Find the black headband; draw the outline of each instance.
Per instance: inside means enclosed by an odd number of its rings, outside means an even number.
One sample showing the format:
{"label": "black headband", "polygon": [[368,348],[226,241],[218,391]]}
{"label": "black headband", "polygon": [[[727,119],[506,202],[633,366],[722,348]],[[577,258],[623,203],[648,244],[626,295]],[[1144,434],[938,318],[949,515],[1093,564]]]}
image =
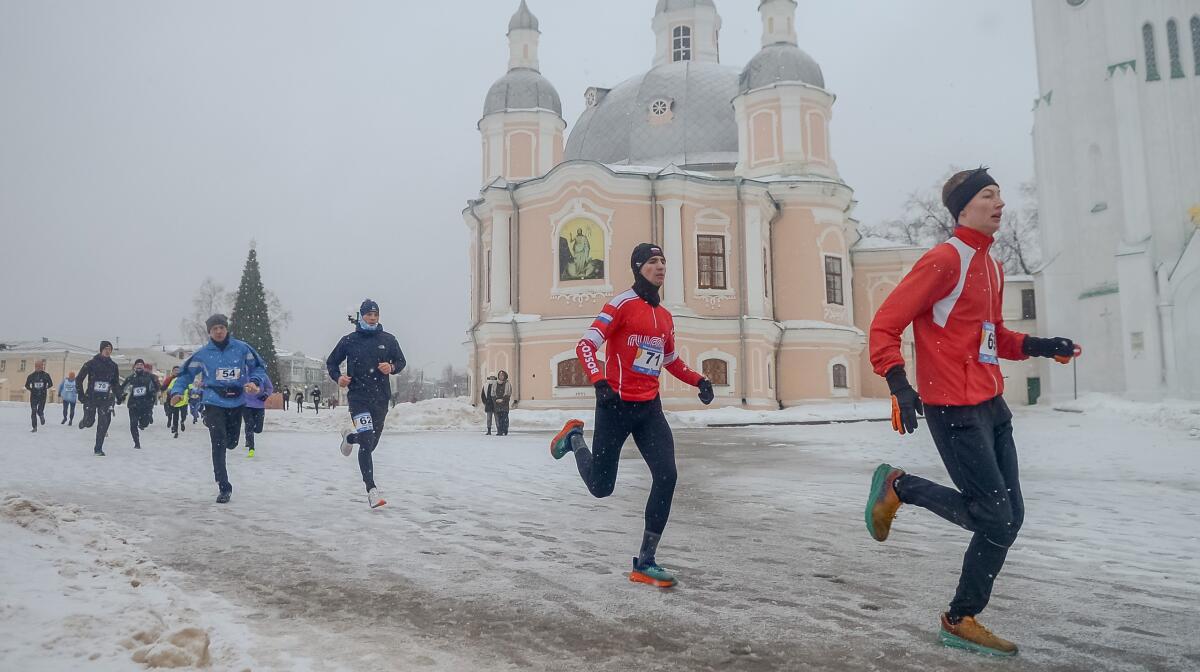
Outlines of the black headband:
{"label": "black headband", "polygon": [[953,220],[956,224],[960,213],[966,206],[980,191],[989,186],[999,186],[997,182],[989,175],[986,168],[979,168],[971,173],[968,177],[947,196],[944,204],[951,214]]}

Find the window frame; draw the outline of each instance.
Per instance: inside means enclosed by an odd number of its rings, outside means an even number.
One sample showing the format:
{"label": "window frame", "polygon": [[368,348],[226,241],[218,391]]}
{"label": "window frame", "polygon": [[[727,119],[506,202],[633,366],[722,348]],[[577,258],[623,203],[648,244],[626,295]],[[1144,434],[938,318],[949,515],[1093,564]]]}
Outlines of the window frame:
{"label": "window frame", "polygon": [[672,28],[671,45],[671,62],[674,63],[691,61],[693,52],[693,31],[691,26],[687,24],[680,24]]}
{"label": "window frame", "polygon": [[831,368],[832,384],[834,390],[849,390],[849,380],[848,365],[839,362],[833,364]]}
{"label": "window frame", "polygon": [[[590,388],[592,385],[585,369],[577,357],[573,357],[560,360],[554,364],[555,368],[555,389],[565,390],[585,388]],[[574,369],[571,373],[577,373],[578,384],[568,384],[564,383],[564,365],[569,368],[574,364]]]}
{"label": "window frame", "polygon": [[1146,82],[1160,81],[1161,79],[1158,69],[1156,47],[1156,43],[1153,24],[1146,22],[1142,28],[1142,33],[1145,59],[1146,61]]}
{"label": "window frame", "polygon": [[[720,386],[725,387],[729,386],[729,372],[730,366],[727,360],[713,356],[709,356],[701,360],[701,373],[715,386]],[[714,375],[710,375],[708,367],[709,363],[719,364],[723,380],[715,375],[717,369],[715,365],[712,370]]]}
{"label": "window frame", "polygon": [[1036,294],[1034,289],[1021,289],[1021,301],[1022,305],[1021,310],[1022,320],[1037,320],[1036,301]]}
{"label": "window frame", "polygon": [[[696,284],[698,290],[706,290],[727,291],[729,287],[726,236],[719,234],[710,234],[696,233]],[[707,239],[715,240],[720,242],[720,254],[706,253],[702,251],[702,243]],[[715,281],[715,274],[719,272],[714,266],[710,266],[710,270],[704,271],[702,262],[700,261],[705,258],[711,259],[710,264],[715,264],[718,257],[720,261],[719,273],[722,281],[718,286]],[[705,284],[705,272],[710,275],[709,282]]]}
{"label": "window frame", "polygon": [[1193,50],[1194,68],[1194,75],[1200,77],[1200,15],[1196,15],[1191,18],[1189,22],[1191,34],[1191,41]]}
{"label": "window frame", "polygon": [[1168,20],[1166,25],[1168,49],[1170,73],[1170,79],[1182,79],[1186,77],[1182,64],[1181,51],[1178,34],[1178,22],[1173,18]]}
{"label": "window frame", "polygon": [[24,360],[20,360],[18,373],[19,372],[25,372],[27,367],[27,360],[22,359]]}
{"label": "window frame", "polygon": [[[824,254],[825,296],[825,301],[827,305],[845,306],[844,260],[841,256]],[[835,273],[830,270],[830,261],[837,261],[837,269]],[[836,278],[836,287],[830,284]]]}

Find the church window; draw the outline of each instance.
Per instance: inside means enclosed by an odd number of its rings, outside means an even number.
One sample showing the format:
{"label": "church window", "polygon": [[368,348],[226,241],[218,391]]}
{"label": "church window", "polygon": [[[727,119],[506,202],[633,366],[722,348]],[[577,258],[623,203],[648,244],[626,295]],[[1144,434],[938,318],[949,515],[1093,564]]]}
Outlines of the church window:
{"label": "church window", "polygon": [[690,61],[692,52],[692,32],[690,26],[678,26],[673,29],[672,54],[672,62]]}
{"label": "church window", "polygon": [[843,279],[842,258],[833,256],[825,256],[825,263],[826,291],[826,303],[833,305],[844,305],[843,286]]}
{"label": "church window", "polygon": [[729,384],[728,379],[728,363],[724,360],[713,358],[702,361],[702,374],[715,386],[726,386]]}
{"label": "church window", "polygon": [[1021,289],[1022,309],[1022,319],[1027,320],[1036,319],[1036,311],[1035,290],[1031,289]]}
{"label": "church window", "polygon": [[671,101],[662,98],[654,100],[651,104],[651,114],[656,117],[665,117],[671,109]]}
{"label": "church window", "polygon": [[1177,23],[1173,18],[1167,22],[1167,35],[1171,75],[1171,79],[1177,79],[1184,78],[1185,74],[1182,65],[1178,35]]}
{"label": "church window", "polygon": [[832,367],[833,388],[837,389],[848,389],[848,370],[846,365],[838,363]]}
{"label": "church window", "polygon": [[4,372],[6,369],[7,360],[0,360],[0,372]]}
{"label": "church window", "polygon": [[1193,53],[1195,76],[1200,76],[1200,16],[1194,16],[1190,21],[1191,37]]}
{"label": "church window", "polygon": [[698,284],[700,289],[714,289],[723,290],[727,289],[725,261],[725,240],[723,236],[701,235],[698,239],[697,249],[698,261]]}
{"label": "church window", "polygon": [[556,386],[560,388],[583,387],[591,387],[591,384],[580,361],[576,357],[572,357],[557,364],[557,382]]}
{"label": "church window", "polygon": [[1150,23],[1145,23],[1142,29],[1146,63],[1146,77],[1147,81],[1158,81],[1161,79],[1159,75],[1157,64],[1154,30]]}
{"label": "church window", "polygon": [[25,372],[26,370],[27,360],[20,360],[19,368],[19,372]]}

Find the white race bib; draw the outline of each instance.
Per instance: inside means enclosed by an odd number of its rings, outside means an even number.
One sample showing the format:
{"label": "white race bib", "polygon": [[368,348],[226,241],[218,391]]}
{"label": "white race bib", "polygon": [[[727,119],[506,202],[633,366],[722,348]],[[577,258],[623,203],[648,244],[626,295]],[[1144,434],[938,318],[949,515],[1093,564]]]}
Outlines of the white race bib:
{"label": "white race bib", "polygon": [[41,382],[37,382],[33,383],[33,388],[36,389],[40,390],[44,388],[45,384]]}
{"label": "white race bib", "polygon": [[218,368],[216,371],[216,381],[221,382],[237,382],[240,378],[240,368]]}
{"label": "white race bib", "polygon": [[356,433],[362,433],[373,432],[373,419],[370,413],[361,413],[352,417]]}
{"label": "white race bib", "polygon": [[146,395],[147,389],[145,386],[141,386],[133,388],[132,393],[133,397],[141,397]]}
{"label": "white race bib", "polygon": [[660,376],[664,355],[662,348],[650,343],[639,345],[632,367],[634,371],[647,375],[656,377]]}
{"label": "white race bib", "polygon": [[94,392],[101,393],[107,393],[110,389],[110,384],[107,382],[98,382],[93,383],[93,388]]}
{"label": "white race bib", "polygon": [[997,353],[996,327],[993,323],[985,321],[982,326],[981,335],[981,343],[979,353],[979,362],[986,364],[999,365],[999,359]]}

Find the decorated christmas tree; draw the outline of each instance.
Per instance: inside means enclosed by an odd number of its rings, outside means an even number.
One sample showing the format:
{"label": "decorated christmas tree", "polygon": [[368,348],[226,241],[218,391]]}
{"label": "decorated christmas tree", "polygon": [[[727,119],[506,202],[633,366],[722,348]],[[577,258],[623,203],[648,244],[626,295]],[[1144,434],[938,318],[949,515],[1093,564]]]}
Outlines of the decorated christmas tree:
{"label": "decorated christmas tree", "polygon": [[230,321],[230,330],[233,336],[248,343],[259,353],[266,363],[271,381],[278,383],[277,359],[267,302],[266,292],[263,285],[256,251],[252,243],[242,275]]}

